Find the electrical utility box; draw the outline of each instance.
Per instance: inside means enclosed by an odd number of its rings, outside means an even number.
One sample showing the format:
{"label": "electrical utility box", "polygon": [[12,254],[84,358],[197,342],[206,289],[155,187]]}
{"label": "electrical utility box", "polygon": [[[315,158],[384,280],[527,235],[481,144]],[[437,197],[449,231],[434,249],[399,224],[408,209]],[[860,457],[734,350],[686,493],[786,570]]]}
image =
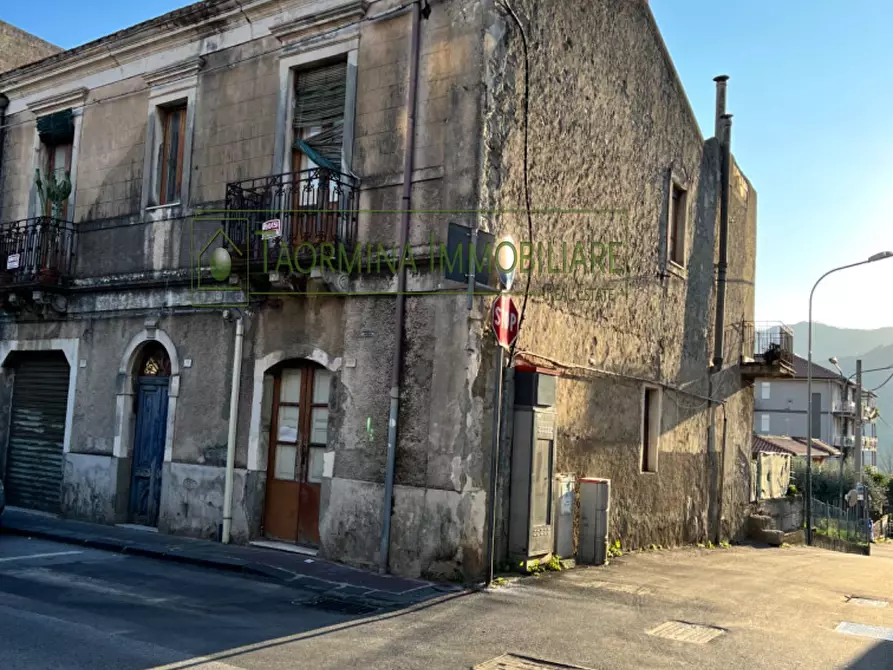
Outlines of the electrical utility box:
{"label": "electrical utility box", "polygon": [[553,526],[554,520],[553,487],[556,435],[556,415],[553,407],[516,407],[514,411],[514,424],[511,481],[509,541],[509,552],[515,560],[527,560],[551,554],[553,548]]}
{"label": "electrical utility box", "polygon": [[603,565],[607,559],[610,506],[610,480],[594,478],[581,478],[579,482],[580,492],[580,539],[578,553],[579,562],[585,564]]}
{"label": "electrical utility box", "polygon": [[574,528],[576,485],[576,474],[558,474],[555,479],[554,510],[554,554],[563,559],[573,558],[575,554],[574,537]]}

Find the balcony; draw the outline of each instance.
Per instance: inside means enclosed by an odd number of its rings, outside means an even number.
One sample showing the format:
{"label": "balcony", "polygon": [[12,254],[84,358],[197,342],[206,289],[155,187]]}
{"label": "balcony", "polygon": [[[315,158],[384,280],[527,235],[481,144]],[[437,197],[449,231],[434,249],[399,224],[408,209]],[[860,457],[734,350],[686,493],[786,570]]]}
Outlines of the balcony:
{"label": "balcony", "polygon": [[877,450],[877,438],[873,437],[863,436],[862,441],[863,450]]}
{"label": "balcony", "polygon": [[852,448],[854,445],[854,436],[848,436],[836,435],[833,440],[833,446],[840,448]]}
{"label": "balcony", "polygon": [[0,224],[0,293],[3,309],[14,311],[28,305],[44,301],[46,297],[66,292],[73,272],[77,239],[77,234],[73,223],[49,217],[37,217],[28,219]]}
{"label": "balcony", "polygon": [[832,403],[832,413],[843,416],[855,416],[856,412],[856,404],[854,401],[842,400],[844,401],[839,400]]}
{"label": "balcony", "polygon": [[329,245],[334,254],[353,249],[356,243],[358,221],[359,179],[323,167],[288,173],[228,183],[226,192],[227,234],[232,244],[243,253],[233,255],[234,271],[244,270],[252,280],[262,283],[283,267],[282,262],[286,255],[297,273],[317,265],[321,245]]}
{"label": "balcony", "polygon": [[742,349],[740,356],[742,375],[752,379],[758,377],[794,377],[793,330],[785,325],[771,322],[744,322],[741,341]]}

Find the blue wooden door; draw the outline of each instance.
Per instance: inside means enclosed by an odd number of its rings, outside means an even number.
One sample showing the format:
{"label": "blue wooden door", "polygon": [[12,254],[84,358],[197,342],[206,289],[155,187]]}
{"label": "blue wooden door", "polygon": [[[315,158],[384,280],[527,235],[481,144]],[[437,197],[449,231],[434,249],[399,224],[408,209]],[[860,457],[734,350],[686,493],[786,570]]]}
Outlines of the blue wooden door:
{"label": "blue wooden door", "polygon": [[169,378],[161,377],[140,377],[137,386],[137,406],[130,495],[130,522],[153,526],[157,524],[161,487],[162,467],[164,455],[165,435],[168,404]]}

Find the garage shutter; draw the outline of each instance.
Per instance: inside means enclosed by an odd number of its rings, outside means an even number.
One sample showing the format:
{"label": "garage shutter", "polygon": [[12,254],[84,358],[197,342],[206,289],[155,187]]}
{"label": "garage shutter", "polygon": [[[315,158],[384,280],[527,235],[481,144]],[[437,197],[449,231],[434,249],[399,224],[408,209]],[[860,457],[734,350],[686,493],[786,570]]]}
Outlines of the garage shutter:
{"label": "garage shutter", "polygon": [[19,353],[14,363],[15,373],[5,477],[7,504],[55,513],[59,512],[63,465],[63,446],[69,379],[69,367],[62,352]]}

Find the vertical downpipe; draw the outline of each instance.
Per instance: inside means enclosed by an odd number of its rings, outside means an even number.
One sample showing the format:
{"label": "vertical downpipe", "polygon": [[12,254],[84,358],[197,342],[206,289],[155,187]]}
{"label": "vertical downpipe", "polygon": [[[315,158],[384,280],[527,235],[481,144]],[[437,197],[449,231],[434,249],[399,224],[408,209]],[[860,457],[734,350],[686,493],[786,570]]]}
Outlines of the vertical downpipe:
{"label": "vertical downpipe", "polygon": [[[405,314],[406,271],[402,260],[398,270],[395,339],[395,349],[391,372],[391,376],[386,465],[382,514],[382,528],[379,555],[379,573],[384,574],[388,573],[391,518],[395,472],[396,448],[399,408]],[[399,232],[399,249],[402,257],[407,243],[411,206],[411,196],[418,85],[418,75],[420,51],[420,25],[421,21],[420,0],[413,2],[411,18],[411,42],[409,82],[407,93],[407,119],[404,158],[401,222]]]}
{"label": "vertical downpipe", "polygon": [[[4,94],[0,92],[0,183],[2,183],[2,177],[4,168],[3,159],[3,155],[5,139],[6,112],[9,102],[9,98]],[[2,214],[2,189],[0,189],[0,214]]]}
{"label": "vertical downpipe", "polygon": [[244,332],[243,317],[238,317],[236,321],[235,344],[234,349],[229,417],[225,479],[223,521],[221,536],[221,543],[229,544],[231,537],[233,487],[236,438],[236,431],[238,419],[238,406],[240,391],[241,366]]}

